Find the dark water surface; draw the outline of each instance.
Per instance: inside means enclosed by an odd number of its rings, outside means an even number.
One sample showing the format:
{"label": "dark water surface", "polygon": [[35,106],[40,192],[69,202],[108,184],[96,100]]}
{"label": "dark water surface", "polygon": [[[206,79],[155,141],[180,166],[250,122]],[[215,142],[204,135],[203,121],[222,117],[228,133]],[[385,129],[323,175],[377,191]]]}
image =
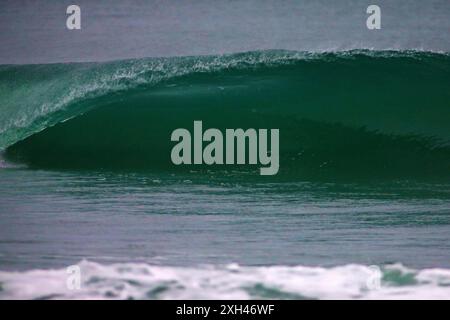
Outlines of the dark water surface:
{"label": "dark water surface", "polygon": [[37,171],[11,168],[1,170],[0,215],[0,258],[2,269],[18,270],[67,266],[84,258],[104,262],[121,262],[140,261],[158,264],[188,266],[203,264],[224,264],[233,262],[245,265],[321,265],[326,266],[352,263],[369,264],[383,264],[401,262],[410,267],[450,267],[450,186],[446,184],[432,184],[401,182],[380,184],[288,183],[249,183],[235,175],[232,179],[191,175],[160,175]]}
{"label": "dark water surface", "polygon": [[[382,30],[370,31],[365,27],[367,2],[361,1],[80,1],[83,29],[71,32],[65,28],[66,8],[73,1],[0,1],[0,298],[73,298],[165,299],[338,298],[450,298],[450,32],[450,1],[378,1],[382,11]],[[171,132],[178,127],[191,129],[194,120],[202,120],[206,128],[276,128],[280,130],[280,170],[277,176],[260,177],[256,167],[176,167],[170,162]],[[77,264],[82,270],[82,288],[76,292],[68,290],[66,266]]]}

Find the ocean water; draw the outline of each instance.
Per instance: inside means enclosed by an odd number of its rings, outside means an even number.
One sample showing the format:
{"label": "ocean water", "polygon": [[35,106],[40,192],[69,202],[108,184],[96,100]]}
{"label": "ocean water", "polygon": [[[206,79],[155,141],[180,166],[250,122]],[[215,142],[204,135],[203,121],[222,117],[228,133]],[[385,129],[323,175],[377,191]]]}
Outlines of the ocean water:
{"label": "ocean water", "polygon": [[[270,2],[243,1],[193,5],[184,11],[168,2],[133,3],[128,12],[116,2],[81,2],[82,10],[87,7],[84,33],[58,37],[66,31],[55,26],[65,19],[63,2],[47,2],[30,21],[36,4],[6,1],[1,4],[2,43],[0,51],[0,299],[251,299],[255,298],[298,299],[412,299],[450,299],[450,64],[448,26],[448,2],[438,0],[431,3],[396,1],[386,3],[386,33],[373,34],[352,24],[360,9],[354,0],[332,5],[324,1],[284,2],[279,7]],[[171,132],[178,127],[192,129],[194,120],[202,120],[205,128],[278,128],[280,132],[280,170],[276,176],[259,176],[259,165],[229,166],[175,166],[170,162]],[[66,267],[73,265],[81,267],[81,290],[68,290]],[[262,11],[272,34],[263,38],[260,22]],[[344,17],[332,21],[333,31],[327,32],[328,16],[341,12]],[[248,20],[239,24],[233,14],[239,7]],[[192,12],[198,24],[181,19],[181,12]],[[213,19],[218,24],[214,36],[205,31]],[[41,28],[31,28],[39,17],[49,19]],[[306,12],[297,23],[287,12],[302,12]],[[307,19],[320,11],[321,26]],[[31,37],[30,50],[22,50],[26,34]],[[162,18],[144,19],[153,8]],[[398,10],[412,8],[404,19]],[[117,33],[117,26],[128,28],[128,33]],[[415,33],[411,27],[416,23],[423,27]],[[112,21],[118,22],[109,29],[103,26]],[[241,27],[238,35],[229,26]],[[183,28],[186,38],[175,31]],[[157,27],[168,32],[151,32]],[[150,23],[154,28],[143,32]]]}

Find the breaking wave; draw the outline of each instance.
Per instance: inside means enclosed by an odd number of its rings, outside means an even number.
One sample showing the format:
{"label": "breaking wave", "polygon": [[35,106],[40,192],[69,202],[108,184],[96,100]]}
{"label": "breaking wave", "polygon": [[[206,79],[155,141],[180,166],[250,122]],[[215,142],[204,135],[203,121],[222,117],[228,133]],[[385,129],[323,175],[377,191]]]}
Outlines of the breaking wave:
{"label": "breaking wave", "polygon": [[261,51],[218,56],[155,58],[97,63],[77,63],[34,65],[0,65],[0,147],[7,161],[39,168],[73,169],[152,170],[192,170],[189,166],[185,168],[175,167],[170,160],[170,132],[181,127],[191,129],[194,120],[203,120],[204,127],[229,128],[280,128],[280,176],[299,178],[358,178],[362,177],[439,178],[449,179],[450,173],[450,90],[450,58],[449,54],[411,51],[376,51],[358,51],[318,53],[279,51]]}
{"label": "breaking wave", "polygon": [[79,290],[69,290],[67,284],[68,274],[66,269],[44,270],[33,270],[22,272],[0,272],[0,299],[7,299],[450,299],[450,269],[429,269],[417,270],[409,269],[399,264],[385,266],[376,273],[374,267],[354,264],[333,267],[279,266],[257,267],[231,265],[220,267],[216,266],[192,267],[173,267],[131,263],[104,265],[84,260],[78,264],[81,272],[81,284]]}

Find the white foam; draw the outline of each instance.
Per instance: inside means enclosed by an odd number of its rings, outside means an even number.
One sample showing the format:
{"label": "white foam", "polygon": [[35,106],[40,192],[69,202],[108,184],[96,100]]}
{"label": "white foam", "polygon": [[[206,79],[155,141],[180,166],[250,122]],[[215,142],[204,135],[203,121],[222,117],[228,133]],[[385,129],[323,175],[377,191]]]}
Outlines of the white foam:
{"label": "white foam", "polygon": [[16,164],[14,163],[8,162],[3,158],[2,153],[1,151],[0,153],[0,169],[9,168],[25,168],[26,166],[22,164]]}
{"label": "white foam", "polygon": [[[50,270],[34,270],[22,272],[0,272],[0,280],[1,286],[0,299],[34,299],[43,298],[66,299],[230,299],[281,298],[348,299],[450,299],[450,269],[440,269],[411,270],[399,265],[388,266],[378,275],[373,273],[373,268],[362,265],[346,265],[329,268],[298,266],[247,267],[234,264],[227,266],[179,267],[159,266],[132,263],[105,265],[82,260],[79,265],[81,269],[81,290],[69,290],[66,284],[68,276],[66,269]],[[381,282],[381,286],[371,288],[367,285],[371,276],[375,282]],[[388,277],[388,273],[394,273],[400,280],[394,281]],[[400,281],[401,277],[408,277],[409,282]]]}

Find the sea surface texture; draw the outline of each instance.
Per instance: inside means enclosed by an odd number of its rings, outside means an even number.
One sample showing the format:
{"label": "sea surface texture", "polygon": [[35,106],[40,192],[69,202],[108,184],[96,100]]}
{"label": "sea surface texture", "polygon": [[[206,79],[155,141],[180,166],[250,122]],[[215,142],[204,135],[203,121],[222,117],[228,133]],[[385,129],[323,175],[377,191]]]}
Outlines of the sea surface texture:
{"label": "sea surface texture", "polygon": [[[0,50],[0,299],[271,299],[422,299],[450,299],[450,68],[449,3],[445,1],[381,1],[383,29],[371,32],[365,27],[366,7],[359,1],[343,1],[338,4],[325,1],[249,1],[197,2],[191,6],[170,1],[133,2],[127,9],[120,1],[79,1],[83,14],[82,30],[68,33],[65,27],[65,4],[60,1],[35,2],[3,1],[0,6]],[[280,129],[280,170],[275,176],[260,176],[259,165],[174,165],[169,157],[174,143],[169,138],[174,129],[185,128],[192,132],[195,120],[201,120],[204,128]],[[81,290],[67,289],[67,266],[81,267]],[[48,22],[37,28],[38,19]]]}

